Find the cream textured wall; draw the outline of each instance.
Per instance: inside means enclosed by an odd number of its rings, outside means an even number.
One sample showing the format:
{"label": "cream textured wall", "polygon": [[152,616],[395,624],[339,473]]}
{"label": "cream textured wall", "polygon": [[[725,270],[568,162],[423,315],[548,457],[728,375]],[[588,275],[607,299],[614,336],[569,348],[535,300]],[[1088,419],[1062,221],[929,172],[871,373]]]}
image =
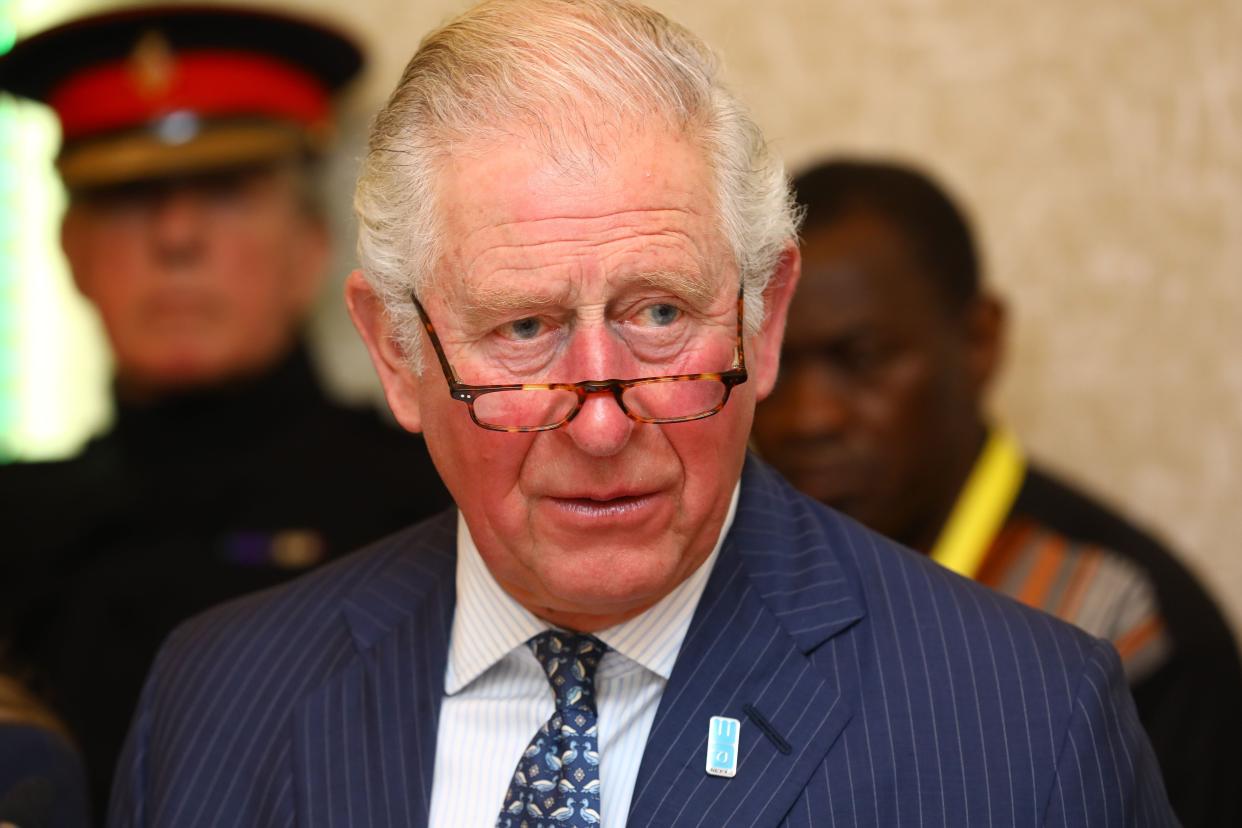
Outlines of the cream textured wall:
{"label": "cream textured wall", "polygon": [[[892,154],[923,163],[939,174],[972,209],[995,287],[1011,302],[1014,325],[1007,373],[994,402],[1039,457],[1114,500],[1178,548],[1242,626],[1242,148],[1242,4],[1225,0],[1108,0],[1098,3],[964,0],[656,0],[655,5],[698,32],[722,53],[730,77],[792,168],[828,152]],[[340,19],[372,45],[372,67],[344,108],[345,155],[330,169],[343,233],[349,234],[347,195],[369,116],[385,97],[423,33],[466,5],[442,0],[358,0],[344,9],[339,0],[304,0],[283,4]],[[347,394],[373,394],[370,374],[334,292],[317,321],[319,351],[336,382]],[[344,251],[341,275],[353,255]]]}
{"label": "cream textured wall", "polygon": [[[974,214],[994,286],[1010,301],[1014,324],[1007,371],[994,405],[1021,433],[1035,455],[1114,501],[1176,546],[1242,626],[1242,47],[1242,5],[1224,0],[1018,3],[981,0],[770,0],[762,5],[740,0],[671,0],[654,4],[706,38],[722,54],[729,75],[792,168],[829,152],[892,154],[926,164],[957,192]],[[422,34],[464,3],[367,0],[351,10],[350,22],[373,41],[373,66],[349,110],[355,139],[363,119],[389,90]],[[330,14],[336,0],[314,3]]]}

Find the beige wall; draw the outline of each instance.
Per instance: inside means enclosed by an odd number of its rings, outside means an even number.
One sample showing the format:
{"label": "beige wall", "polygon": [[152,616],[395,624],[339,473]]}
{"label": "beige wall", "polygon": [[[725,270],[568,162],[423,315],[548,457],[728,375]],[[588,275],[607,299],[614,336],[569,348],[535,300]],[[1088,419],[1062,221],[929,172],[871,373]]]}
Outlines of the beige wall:
{"label": "beige wall", "polygon": [[[1014,325],[1007,372],[994,401],[1039,457],[1114,500],[1173,543],[1242,625],[1242,175],[1242,5],[1221,0],[1018,3],[983,0],[771,0],[763,5],[739,0],[670,0],[654,3],[708,39],[723,54],[729,75],[793,168],[827,152],[894,154],[930,165],[968,203],[976,219],[994,285],[1011,303]],[[424,31],[465,5],[453,2],[366,0],[351,21],[374,40],[375,62],[351,112],[360,121],[386,94]],[[336,0],[314,4],[330,11]]]}
{"label": "beige wall", "polygon": [[[1242,239],[1242,4],[1225,0],[1108,0],[1098,3],[959,0],[666,0],[654,3],[702,35],[723,54],[730,76],[792,167],[828,152],[894,154],[927,164],[957,191],[975,215],[994,285],[1011,301],[1015,324],[1007,375],[996,396],[996,408],[1015,425],[1037,456],[1109,496],[1176,545],[1242,626]],[[348,4],[345,21],[373,43],[373,68],[345,109],[347,154],[357,158],[368,115],[380,103],[424,32],[466,4],[441,0],[362,0]],[[333,294],[318,322],[322,354],[338,384],[349,392],[367,394],[371,377]],[[341,18],[341,0],[304,0],[288,4]],[[355,162],[347,157],[332,169],[333,181],[346,192]]]}

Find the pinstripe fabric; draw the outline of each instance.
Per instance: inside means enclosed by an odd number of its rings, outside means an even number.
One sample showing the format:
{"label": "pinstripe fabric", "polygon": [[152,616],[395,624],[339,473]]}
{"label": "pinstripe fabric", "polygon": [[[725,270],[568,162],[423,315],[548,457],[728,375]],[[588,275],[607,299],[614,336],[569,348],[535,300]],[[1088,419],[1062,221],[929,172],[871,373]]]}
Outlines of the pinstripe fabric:
{"label": "pinstripe fabric", "polygon": [[[1048,514],[1038,518],[1019,502],[1025,491],[1028,501],[1030,481],[1043,476],[1030,468],[1014,436],[1004,427],[993,427],[929,555],[936,562],[1012,598],[1065,620],[1094,636],[1110,641],[1117,649],[1132,687],[1150,676],[1171,660],[1173,642],[1163,617],[1155,588],[1148,573],[1137,562],[1114,550],[1058,530],[1048,522]],[[1082,496],[1072,495],[1051,511],[1052,522],[1083,509]]]}
{"label": "pinstripe fabric", "polygon": [[976,580],[1025,604],[1041,609],[1115,645],[1131,684],[1152,674],[1171,656],[1171,646],[1154,589],[1147,574],[1134,563],[1105,548],[1073,540],[1026,517],[1011,517],[993,540]]}
{"label": "pinstripe fabric", "polygon": [[[1139,728],[1116,654],[1106,643],[967,581],[798,495],[764,465],[749,459],[735,521],[708,581],[657,710],[650,737],[636,781],[628,824],[636,826],[1162,826],[1174,824],[1149,746]],[[116,783],[110,825],[230,825],[373,826],[425,824],[434,763],[436,730],[453,606],[452,515],[412,529],[281,589],[215,610],[178,630],[165,647],[148,682]],[[742,721],[738,774],[730,780],[703,773],[709,716],[726,714]]]}
{"label": "pinstripe fabric", "polygon": [[[753,459],[747,465],[738,515],[683,648],[652,730],[651,742],[673,745],[661,755],[646,754],[629,820],[636,825],[942,826],[995,825],[1174,825],[1154,759],[1138,724],[1116,655],[1109,646],[1049,617],[1015,604],[814,505]],[[743,721],[738,776],[730,780],[705,776],[701,765],[707,716],[722,713]],[[747,713],[755,709],[784,744],[768,737]]]}
{"label": "pinstripe fabric", "polygon": [[114,784],[108,824],[126,826],[417,825],[424,821],[434,760],[434,743],[452,606],[454,514],[448,513],[282,587],[226,604],[177,629],[164,645],[149,677]]}

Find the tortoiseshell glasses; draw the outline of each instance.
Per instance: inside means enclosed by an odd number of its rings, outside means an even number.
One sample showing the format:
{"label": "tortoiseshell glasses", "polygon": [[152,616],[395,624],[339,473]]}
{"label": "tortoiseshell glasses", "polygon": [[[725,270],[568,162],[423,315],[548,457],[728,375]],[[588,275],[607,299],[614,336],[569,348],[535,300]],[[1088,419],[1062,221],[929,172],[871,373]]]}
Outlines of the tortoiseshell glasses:
{"label": "tortoiseshell glasses", "polygon": [[737,305],[737,327],[733,367],[725,372],[687,374],[627,379],[590,380],[569,384],[470,385],[461,382],[449,362],[427,313],[413,291],[411,298],[438,358],[453,398],[467,404],[473,421],[483,429],[513,433],[548,431],[564,426],[576,417],[589,395],[610,393],[626,416],[640,423],[665,424],[698,420],[717,414],[728,401],[733,388],[747,381],[743,340],[743,291],[739,286]]}

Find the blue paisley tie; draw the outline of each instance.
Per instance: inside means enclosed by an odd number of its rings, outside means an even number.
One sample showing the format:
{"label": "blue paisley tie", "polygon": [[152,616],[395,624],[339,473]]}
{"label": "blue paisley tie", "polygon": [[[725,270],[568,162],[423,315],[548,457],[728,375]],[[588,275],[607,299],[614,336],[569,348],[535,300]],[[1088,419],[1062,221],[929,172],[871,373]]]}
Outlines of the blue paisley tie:
{"label": "blue paisley tie", "polygon": [[599,757],[597,749],[597,713],[594,682],[596,670],[607,647],[595,637],[552,630],[533,637],[528,643],[542,666],[556,698],[555,713],[536,733],[519,762],[509,786],[496,828],[549,828],[594,826],[600,823],[600,796]]}

